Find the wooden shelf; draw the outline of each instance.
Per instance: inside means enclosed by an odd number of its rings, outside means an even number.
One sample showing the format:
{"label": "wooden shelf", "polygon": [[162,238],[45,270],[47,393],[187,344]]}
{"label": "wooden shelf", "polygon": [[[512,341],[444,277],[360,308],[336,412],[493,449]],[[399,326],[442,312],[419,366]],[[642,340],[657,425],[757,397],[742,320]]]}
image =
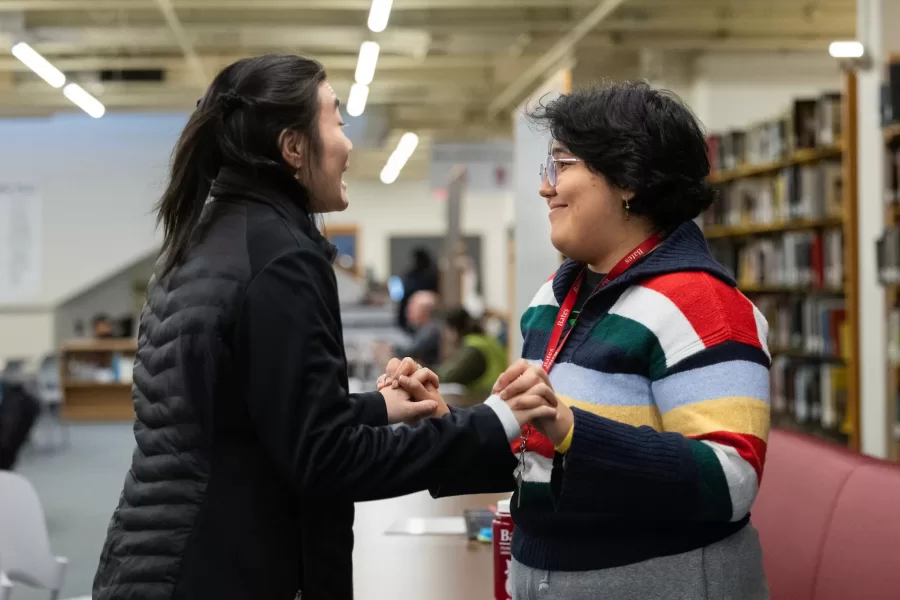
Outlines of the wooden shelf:
{"label": "wooden shelf", "polygon": [[799,423],[789,414],[772,413],[772,426],[777,428],[809,435],[826,441],[844,446],[849,444],[848,435],[838,431],[830,430],[826,430],[812,423]]}
{"label": "wooden shelf", "polygon": [[733,237],[742,237],[775,233],[834,227],[839,227],[843,225],[843,217],[831,217],[823,219],[797,219],[789,221],[761,224],[750,224],[735,226],[709,225],[702,228],[706,239],[719,239]]}
{"label": "wooden shelf", "polygon": [[800,350],[774,348],[770,348],[769,351],[772,356],[783,356],[799,360],[810,361],[825,362],[839,364],[844,364],[847,360],[841,356],[807,352]]}
{"label": "wooden shelf", "polygon": [[130,360],[127,356],[136,354],[138,342],[133,338],[115,338],[95,339],[88,338],[68,341],[62,344],[60,350],[60,377],[63,396],[62,417],[68,420],[87,421],[126,421],[135,419],[132,396],[132,383],[124,381],[98,381],[73,377],[69,363],[74,360],[91,364],[100,369],[112,369],[117,360]]}
{"label": "wooden shelf", "polygon": [[900,138],[900,123],[893,123],[883,127],[883,134],[885,143],[888,144]]}
{"label": "wooden shelf", "polygon": [[717,184],[750,177],[765,175],[776,172],[787,167],[815,162],[831,158],[840,158],[843,150],[842,144],[838,143],[827,147],[803,149],[797,150],[782,160],[754,165],[744,165],[734,169],[718,171],[710,174],[708,181],[713,184]]}
{"label": "wooden shelf", "polygon": [[93,389],[120,389],[125,388],[129,390],[132,388],[132,382],[106,382],[83,380],[74,380],[71,379],[63,381],[62,386],[64,388]]}
{"label": "wooden shelf", "polygon": [[805,287],[761,285],[743,285],[738,282],[738,287],[743,293],[764,294],[793,294],[816,295],[844,295],[844,288],[817,287],[813,287],[809,286]]}
{"label": "wooden shelf", "polygon": [[133,338],[116,338],[100,339],[86,338],[67,341],[61,345],[62,352],[69,353],[92,352],[90,353],[105,352],[113,352],[136,353],[137,349],[137,340]]}

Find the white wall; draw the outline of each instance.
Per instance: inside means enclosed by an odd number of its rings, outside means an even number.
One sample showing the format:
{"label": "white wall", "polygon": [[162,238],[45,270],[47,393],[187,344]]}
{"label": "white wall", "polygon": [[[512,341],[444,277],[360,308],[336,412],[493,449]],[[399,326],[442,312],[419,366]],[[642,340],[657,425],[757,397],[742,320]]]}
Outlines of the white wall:
{"label": "white wall", "polygon": [[[72,115],[48,119],[0,120],[0,181],[36,183],[42,199],[42,288],[39,294],[14,305],[0,305],[0,358],[20,355],[35,356],[53,349],[53,308],[57,303],[81,291],[156,248],[161,241],[152,210],[164,187],[169,157],[187,116],[180,114],[143,114],[139,115],[109,115],[99,120]],[[352,204],[348,212],[327,217],[329,223],[352,223],[360,226],[363,262],[383,278],[389,269],[389,235],[394,234],[442,234],[445,205],[432,197],[427,181],[405,182],[402,177],[390,187],[379,182],[350,180]],[[477,194],[466,197],[463,216],[465,233],[482,235],[486,301],[491,308],[505,309],[507,296],[505,229],[508,218],[507,196]]]}
{"label": "white wall", "polygon": [[38,185],[43,207],[42,230],[42,289],[39,295],[23,302],[27,305],[52,305],[144,255],[160,243],[155,231],[152,209],[164,185],[169,155],[185,120],[184,115],[110,115],[98,120],[85,116],[65,116],[49,119],[0,120],[0,180],[10,182],[24,181]]}
{"label": "white wall", "polygon": [[693,83],[688,90],[679,86],[680,93],[709,131],[718,132],[733,128],[741,128],[763,121],[788,110],[793,99],[806,96],[815,97],[825,91],[839,91],[841,87],[841,76],[838,64],[824,49],[821,55],[808,53],[710,54],[697,58],[693,65]]}
{"label": "white wall", "polygon": [[[387,185],[372,181],[349,181],[350,206],[345,212],[326,215],[325,224],[356,225],[359,229],[360,258],[364,266],[373,268],[376,278],[383,279],[390,275],[390,235],[440,235],[446,232],[445,218],[446,210],[444,201],[434,198],[427,181],[403,181],[403,174],[395,184]],[[482,239],[482,257],[483,289],[487,307],[506,311],[507,299],[507,274],[506,227],[509,217],[509,194],[466,193],[462,210],[462,227],[464,235],[480,235]]]}

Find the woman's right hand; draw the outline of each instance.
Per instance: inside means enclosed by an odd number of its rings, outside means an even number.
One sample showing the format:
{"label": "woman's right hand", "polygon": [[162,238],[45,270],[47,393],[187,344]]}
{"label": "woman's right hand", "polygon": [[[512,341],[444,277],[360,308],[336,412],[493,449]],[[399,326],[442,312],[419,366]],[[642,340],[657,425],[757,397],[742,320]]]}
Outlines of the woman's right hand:
{"label": "woman's right hand", "polygon": [[418,398],[409,391],[403,388],[386,387],[380,391],[384,399],[389,424],[404,423],[412,424],[424,418],[435,416],[439,408],[439,402],[432,398]]}

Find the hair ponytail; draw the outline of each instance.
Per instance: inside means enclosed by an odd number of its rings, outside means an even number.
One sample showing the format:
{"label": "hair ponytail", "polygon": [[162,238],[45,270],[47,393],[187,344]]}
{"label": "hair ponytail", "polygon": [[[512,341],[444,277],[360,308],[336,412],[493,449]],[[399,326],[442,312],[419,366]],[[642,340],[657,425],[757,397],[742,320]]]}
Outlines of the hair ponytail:
{"label": "hair ponytail", "polygon": [[198,223],[213,181],[221,166],[221,157],[218,146],[216,127],[221,118],[221,112],[216,104],[202,103],[193,114],[181,134],[173,152],[168,186],[157,205],[157,224],[163,226],[164,236],[162,249],[163,263],[162,275],[168,272],[183,256],[189,244],[192,233]]}

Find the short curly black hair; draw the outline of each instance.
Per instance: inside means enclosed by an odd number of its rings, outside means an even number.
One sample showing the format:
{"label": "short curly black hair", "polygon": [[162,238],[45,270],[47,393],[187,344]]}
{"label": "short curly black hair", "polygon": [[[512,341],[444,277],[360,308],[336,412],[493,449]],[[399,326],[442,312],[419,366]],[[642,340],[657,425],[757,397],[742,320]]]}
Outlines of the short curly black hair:
{"label": "short curly black hair", "polygon": [[552,137],[585,162],[592,170],[605,176],[612,184],[635,193],[629,204],[630,213],[647,216],[657,227],[668,231],[696,217],[710,206],[715,196],[714,190],[706,181],[710,168],[705,137],[701,126],[694,114],[674,93],[654,88],[646,82],[616,82],[577,90],[540,105],[529,114],[533,121],[549,127]]}

